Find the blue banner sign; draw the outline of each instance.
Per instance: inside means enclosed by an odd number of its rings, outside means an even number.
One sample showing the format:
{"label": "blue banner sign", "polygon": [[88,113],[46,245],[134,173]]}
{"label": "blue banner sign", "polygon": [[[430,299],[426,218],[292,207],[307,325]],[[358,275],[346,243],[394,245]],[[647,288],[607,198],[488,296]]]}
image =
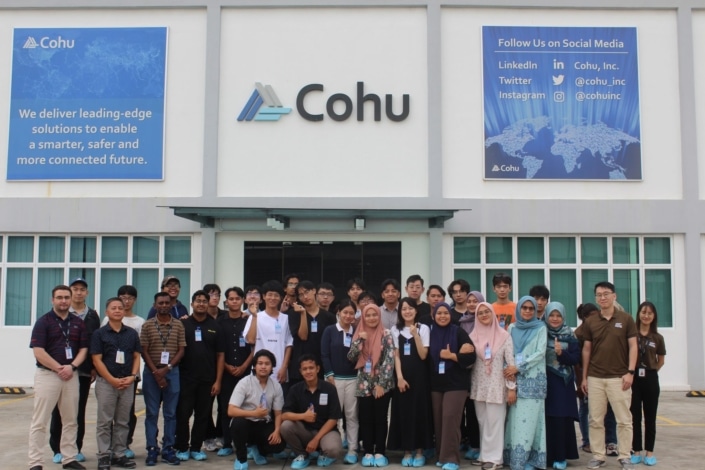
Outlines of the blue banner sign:
{"label": "blue banner sign", "polygon": [[167,31],[165,27],[132,28],[14,28],[9,144],[8,151],[7,180],[163,180],[164,120]]}
{"label": "blue banner sign", "polygon": [[638,75],[637,38],[636,27],[541,27],[485,26],[483,30],[484,87],[485,179],[597,180],[642,180]]}

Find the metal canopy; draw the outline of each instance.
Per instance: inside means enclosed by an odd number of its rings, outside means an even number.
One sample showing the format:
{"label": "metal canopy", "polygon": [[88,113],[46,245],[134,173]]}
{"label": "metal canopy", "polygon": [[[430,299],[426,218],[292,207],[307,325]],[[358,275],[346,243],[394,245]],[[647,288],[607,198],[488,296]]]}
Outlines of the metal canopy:
{"label": "metal canopy", "polygon": [[427,219],[429,228],[443,228],[445,222],[453,217],[456,210],[401,210],[397,209],[389,210],[382,209],[378,210],[372,209],[357,210],[353,209],[303,209],[269,208],[235,208],[213,207],[170,207],[177,216],[200,223],[204,227],[214,227],[217,219],[262,219],[277,217],[287,221],[299,219],[353,219],[361,217],[370,220],[374,219],[393,220],[410,220]]}

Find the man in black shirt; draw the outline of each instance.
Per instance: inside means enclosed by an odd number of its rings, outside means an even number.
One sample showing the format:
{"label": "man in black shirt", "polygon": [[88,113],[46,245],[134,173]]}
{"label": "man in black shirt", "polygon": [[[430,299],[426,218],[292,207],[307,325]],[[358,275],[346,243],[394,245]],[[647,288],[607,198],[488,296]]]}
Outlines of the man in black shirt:
{"label": "man in black shirt", "polygon": [[[224,365],[224,355],[218,344],[218,324],[208,313],[209,294],[200,289],[192,295],[192,315],[182,321],[185,330],[186,344],[185,352],[180,364],[180,392],[176,415],[177,419],[176,434],[176,455],[178,459],[184,461],[190,458],[197,460],[206,460],[207,456],[201,449],[207,429],[209,418],[212,414],[212,402],[211,397],[219,395]],[[194,415],[189,449],[189,420],[192,414]]]}
{"label": "man in black shirt", "polygon": [[320,454],[317,463],[318,467],[326,467],[333,463],[342,451],[342,442],[341,437],[337,430],[337,422],[342,416],[340,405],[335,386],[317,377],[321,368],[312,354],[304,354],[299,359],[299,368],[303,381],[292,386],[287,394],[283,410],[282,419],[281,435],[297,456],[290,467],[295,470],[307,467],[309,462],[308,455],[320,449]]}

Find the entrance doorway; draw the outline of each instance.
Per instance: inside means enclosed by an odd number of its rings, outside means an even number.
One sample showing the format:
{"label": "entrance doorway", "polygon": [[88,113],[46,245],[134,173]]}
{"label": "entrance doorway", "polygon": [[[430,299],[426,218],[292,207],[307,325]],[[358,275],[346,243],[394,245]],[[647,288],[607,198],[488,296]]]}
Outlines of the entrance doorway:
{"label": "entrance doorway", "polygon": [[393,278],[402,283],[401,274],[401,242],[272,242],[244,241],[244,276],[245,286],[254,284],[259,285],[269,280],[282,280],[286,274],[295,273],[300,276],[300,280],[309,280],[317,285],[321,282],[329,282],[335,286],[336,303],[347,296],[347,281],[353,278],[361,278],[366,284],[368,289],[378,297],[381,284],[386,278]]}

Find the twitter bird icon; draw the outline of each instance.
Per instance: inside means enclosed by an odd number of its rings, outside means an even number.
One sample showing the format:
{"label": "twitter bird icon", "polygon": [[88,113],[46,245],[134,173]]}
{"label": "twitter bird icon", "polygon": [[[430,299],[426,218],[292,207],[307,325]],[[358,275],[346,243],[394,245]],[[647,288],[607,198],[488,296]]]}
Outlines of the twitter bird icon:
{"label": "twitter bird icon", "polygon": [[564,79],[564,75],[560,74],[562,75],[554,76],[552,76],[553,83],[556,87],[557,86],[562,84]]}

